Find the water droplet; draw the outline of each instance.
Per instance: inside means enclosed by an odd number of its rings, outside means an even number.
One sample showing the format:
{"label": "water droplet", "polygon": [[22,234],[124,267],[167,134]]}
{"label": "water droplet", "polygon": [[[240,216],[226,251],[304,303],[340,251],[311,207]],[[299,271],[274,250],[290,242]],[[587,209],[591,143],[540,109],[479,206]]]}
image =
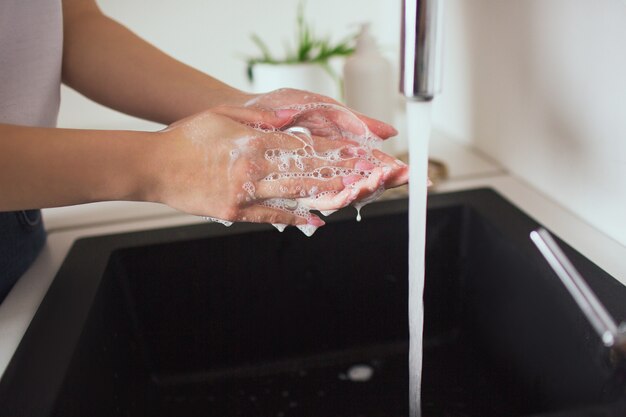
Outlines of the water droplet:
{"label": "water droplet", "polygon": [[273,225],[279,232],[283,232],[287,226],[286,224],[273,224]]}
{"label": "water droplet", "polygon": [[354,365],[348,370],[347,375],[349,380],[355,382],[366,382],[370,380],[373,375],[374,371],[372,367],[368,365]]}

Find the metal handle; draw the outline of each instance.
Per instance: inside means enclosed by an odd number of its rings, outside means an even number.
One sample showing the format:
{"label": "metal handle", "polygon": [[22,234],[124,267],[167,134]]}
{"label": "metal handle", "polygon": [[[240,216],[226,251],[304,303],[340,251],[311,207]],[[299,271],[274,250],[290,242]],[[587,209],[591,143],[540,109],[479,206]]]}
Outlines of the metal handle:
{"label": "metal handle", "polygon": [[624,344],[624,338],[623,326],[618,327],[616,323],[580,274],[562,251],[547,230],[540,228],[530,233],[530,237],[546,260],[563,283],[602,340],[605,346],[610,347],[616,346],[621,348]]}

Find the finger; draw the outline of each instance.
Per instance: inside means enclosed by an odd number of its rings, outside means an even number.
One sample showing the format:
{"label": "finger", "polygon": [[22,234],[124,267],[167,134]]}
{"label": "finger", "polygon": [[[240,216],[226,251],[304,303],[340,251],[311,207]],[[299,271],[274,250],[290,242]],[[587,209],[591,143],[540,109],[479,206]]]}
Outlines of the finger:
{"label": "finger", "polygon": [[353,157],[359,154],[363,154],[367,152],[364,147],[359,141],[350,139],[344,136],[337,136],[335,137],[316,134],[305,126],[288,128],[284,133],[294,136],[299,139],[303,146],[307,144],[311,146],[311,151],[315,151],[316,154],[341,151],[351,153]]}
{"label": "finger", "polygon": [[401,186],[408,183],[409,179],[409,170],[408,166],[400,169],[392,172],[394,173],[388,177],[385,181],[385,188],[393,188]]}
{"label": "finger", "polygon": [[340,209],[347,206],[357,200],[365,199],[371,196],[380,190],[383,183],[384,169],[376,166],[366,178],[359,175],[354,175],[343,179],[346,188],[338,193],[320,193],[314,196],[307,198],[297,199],[300,203],[313,209],[326,212]]}
{"label": "finger", "polygon": [[296,135],[292,137],[296,140],[289,141],[277,136],[282,134],[275,132],[264,137],[264,158],[267,162],[267,176],[275,173],[279,177],[327,177],[328,171],[333,171],[330,176],[347,175],[360,168],[356,167],[360,161],[371,160],[377,162],[376,158],[365,148],[351,144],[340,144],[330,141],[326,141],[317,137],[309,137],[310,141],[300,140]]}
{"label": "finger", "polygon": [[406,164],[402,161],[378,149],[373,149],[372,154],[374,157],[382,162],[391,166],[406,166]]}
{"label": "finger", "polygon": [[404,184],[408,182],[409,168],[404,162],[385,153],[379,150],[373,150],[372,155],[391,169],[385,176],[384,180],[386,188],[393,188]]}
{"label": "finger", "polygon": [[397,135],[398,131],[392,126],[386,123],[376,119],[357,113],[357,116],[367,125],[371,132],[378,136],[380,138],[384,140]]}
{"label": "finger", "polygon": [[[334,100],[328,97],[313,93],[299,90],[289,89],[282,89],[259,96],[249,104],[251,106],[276,108],[280,106],[290,105],[293,107],[309,104],[323,103],[327,105],[339,107],[346,109],[346,107]],[[370,130],[376,135],[382,139],[386,139],[397,134],[396,129],[386,123],[369,117],[349,109],[347,110],[354,112],[361,121],[365,123]]]}
{"label": "finger", "polygon": [[[348,167],[327,165],[307,171],[272,172],[258,182],[257,188],[261,191],[251,197],[258,198],[270,198],[280,196],[288,198],[303,198],[325,192],[340,192],[347,186],[351,185],[371,175],[376,166],[367,160],[360,160]],[[378,168],[386,175],[392,169],[386,166]]]}
{"label": "finger", "polygon": [[[255,220],[246,220],[262,223],[269,223],[275,225],[281,232],[285,225],[293,225],[299,228],[305,235],[310,236],[320,227],[326,223],[316,215],[303,208],[293,211],[285,207],[284,201],[289,201],[293,203],[295,207],[299,207],[298,202],[293,200],[279,199],[272,199],[245,209],[246,217]],[[274,204],[269,203],[274,202]]]}
{"label": "finger", "polygon": [[291,105],[300,105],[316,103],[326,103],[339,104],[337,101],[329,97],[308,91],[289,88],[283,88],[259,95],[246,103],[246,106],[267,107],[276,108],[280,106]]}
{"label": "finger", "polygon": [[334,141],[338,140],[349,139],[359,143],[369,136],[366,124],[347,108],[339,105],[324,103],[317,104],[313,107],[304,109],[294,117],[293,125],[305,127],[310,130],[313,135],[320,136]]}
{"label": "finger", "polygon": [[349,187],[340,192],[330,192],[318,193],[317,195],[305,198],[298,199],[299,203],[317,211],[328,212],[335,211],[347,206],[357,199],[359,193],[359,189]]}
{"label": "finger", "polygon": [[303,198],[316,195],[320,193],[333,192],[337,193],[342,191],[345,187],[344,181],[344,177],[335,177],[327,180],[314,179],[292,178],[276,180],[262,180],[257,183],[256,190],[253,197],[257,199],[282,198],[296,199],[297,198]]}
{"label": "finger", "polygon": [[294,214],[294,212],[273,207],[259,203],[247,207],[241,210],[241,221],[256,223],[282,224],[291,225],[303,225],[308,224],[308,218]]}
{"label": "finger", "polygon": [[[390,125],[379,120],[371,118],[358,112],[340,105],[327,104],[322,106],[315,113],[308,112],[309,118],[306,123],[316,122],[319,124],[322,120],[330,121],[336,126],[340,128],[344,136],[348,133],[361,140],[367,137],[367,130],[383,140],[398,134],[397,130]],[[296,116],[296,121],[300,119]]]}
{"label": "finger", "polygon": [[374,194],[379,192],[384,182],[384,177],[385,173],[383,168],[377,167],[372,172],[368,177],[354,184],[353,187],[358,190],[355,200],[364,200],[372,197]]}
{"label": "finger", "polygon": [[289,124],[293,121],[293,117],[297,114],[297,111],[289,109],[270,110],[251,107],[241,107],[222,105],[211,109],[212,112],[228,117],[238,122],[254,127],[262,129],[279,129]]}

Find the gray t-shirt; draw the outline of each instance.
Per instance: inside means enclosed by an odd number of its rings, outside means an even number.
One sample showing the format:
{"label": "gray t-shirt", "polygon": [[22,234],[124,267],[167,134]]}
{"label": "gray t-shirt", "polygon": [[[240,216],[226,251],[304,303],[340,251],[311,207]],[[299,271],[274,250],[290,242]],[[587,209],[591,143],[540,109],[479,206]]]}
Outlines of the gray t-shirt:
{"label": "gray t-shirt", "polygon": [[[0,123],[44,127],[55,127],[60,101],[60,91],[63,39],[62,13],[61,0],[0,0]],[[46,239],[39,210],[30,210],[25,212],[0,212],[0,302],[4,299],[9,290],[37,256]]]}

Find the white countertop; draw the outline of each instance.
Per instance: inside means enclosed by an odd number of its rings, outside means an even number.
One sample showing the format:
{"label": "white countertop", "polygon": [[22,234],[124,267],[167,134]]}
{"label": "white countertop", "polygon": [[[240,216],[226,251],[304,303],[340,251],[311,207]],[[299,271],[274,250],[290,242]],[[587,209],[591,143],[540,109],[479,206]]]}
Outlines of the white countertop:
{"label": "white countertop", "polygon": [[[184,214],[160,204],[120,202],[108,202],[44,210],[44,220],[49,233],[47,244],[33,265],[16,284],[0,307],[0,376],[9,362],[56,273],[74,241],[83,237],[176,226],[205,222],[201,218]],[[491,187],[556,234],[611,275],[626,285],[626,248],[595,229],[559,205],[518,179],[510,175],[495,163],[470,149],[440,134],[435,134],[432,139],[430,156],[446,162],[451,177],[437,186],[436,193],[483,187]]]}

